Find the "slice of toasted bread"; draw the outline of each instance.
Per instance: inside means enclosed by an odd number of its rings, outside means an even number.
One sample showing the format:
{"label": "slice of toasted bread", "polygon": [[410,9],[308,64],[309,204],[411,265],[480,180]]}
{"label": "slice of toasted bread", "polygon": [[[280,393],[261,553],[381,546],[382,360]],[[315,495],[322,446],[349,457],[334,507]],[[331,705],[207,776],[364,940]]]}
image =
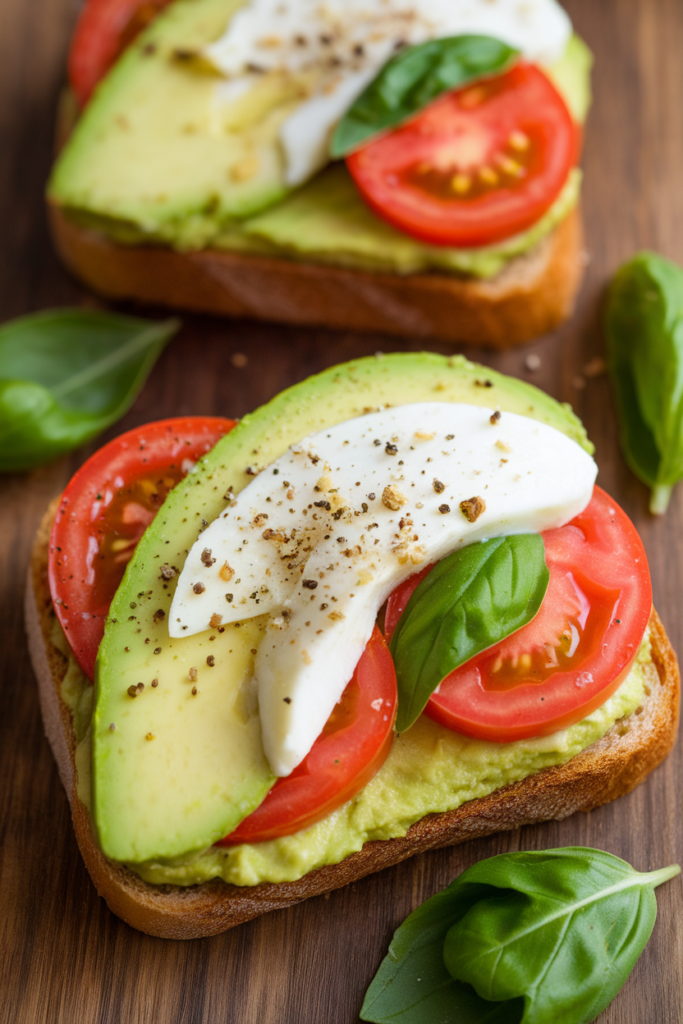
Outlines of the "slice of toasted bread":
{"label": "slice of toasted bread", "polygon": [[75,740],[71,714],[59,693],[67,662],[51,641],[54,612],[47,582],[47,562],[49,534],[57,507],[57,499],[46,512],[34,543],[26,597],[26,617],[30,652],[38,682],[44,725],[69,799],[79,848],[98,891],[113,911],[131,926],[158,937],[185,939],[213,935],[270,910],[282,908],[342,886],[420,852],[546,820],[561,819],[579,810],[588,811],[631,791],[666,757],[675,740],[679,710],[679,673],[677,660],[655,610],[650,621],[654,665],[643,705],[633,715],[616,723],[603,738],[561,766],[548,768],[450,812],[429,815],[411,827],[403,838],[370,842],[339,864],[323,867],[294,882],[238,887],[217,880],[189,888],[146,884],[130,870],[105,858],[96,844],[88,812],[76,793]]}
{"label": "slice of toasted bread", "polygon": [[184,253],[158,246],[122,246],[93,231],[78,226],[54,205],[50,211],[53,239],[62,258],[72,272],[95,291],[108,298],[171,306],[207,313],[316,326],[435,338],[499,349],[519,345],[555,328],[571,313],[584,266],[582,219],[576,208],[559,225],[526,254],[514,259],[491,281],[436,272],[404,275],[349,269],[291,260],[214,250]]}

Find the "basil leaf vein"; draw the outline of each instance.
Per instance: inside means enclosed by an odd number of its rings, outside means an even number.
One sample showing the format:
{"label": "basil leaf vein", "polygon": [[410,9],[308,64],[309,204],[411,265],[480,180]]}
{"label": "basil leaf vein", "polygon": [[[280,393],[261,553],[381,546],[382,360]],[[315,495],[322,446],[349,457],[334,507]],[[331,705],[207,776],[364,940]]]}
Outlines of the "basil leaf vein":
{"label": "basil leaf vein", "polygon": [[629,466],[636,476],[652,490],[651,512],[660,514],[666,511],[673,486],[683,478],[683,268],[653,253],[641,253],[618,271],[609,289],[605,318],[608,361],[619,419],[622,451]]}
{"label": "basil leaf vein", "polygon": [[460,35],[430,41],[403,49],[388,61],[338,124],[332,136],[330,151],[332,159],[344,157],[378,133],[397,126],[445,92],[482,77],[502,73],[516,58],[519,52],[495,38],[483,35]]}
{"label": "basil leaf vein", "polygon": [[657,910],[654,888],[680,872],[678,865],[642,875],[621,859],[603,851],[569,848],[562,850],[504,855],[475,866],[460,878],[496,886],[498,893],[484,897],[451,926],[444,941],[444,963],[453,977],[471,984],[480,997],[494,1002],[525,997],[523,1024],[582,1024],[593,1019],[606,1008],[623,985],[651,935]]}
{"label": "basil leaf vein", "polygon": [[52,460],[91,439],[124,414],[137,396],[162,350],[179,326],[177,319],[155,324],[146,320],[92,310],[65,309],[45,312],[21,318],[0,327],[0,472],[13,472],[27,470]]}
{"label": "basil leaf vein", "polygon": [[681,873],[677,865],[643,875],[609,852],[570,846],[563,849],[505,854],[482,861],[463,873],[447,889],[425,902],[397,929],[387,954],[366,994],[360,1018],[380,1024],[431,1024],[434,1020],[464,1024],[586,1024],[604,1010],[622,986],[648,940],[656,918],[655,887]]}
{"label": "basil leaf vein", "polygon": [[456,668],[525,625],[536,616],[545,595],[549,580],[542,537],[537,534],[518,534],[489,540],[462,548],[441,561],[420,583],[411,597],[391,639],[390,648],[397,674],[398,696],[397,731],[404,732],[416,720],[439,683]]}

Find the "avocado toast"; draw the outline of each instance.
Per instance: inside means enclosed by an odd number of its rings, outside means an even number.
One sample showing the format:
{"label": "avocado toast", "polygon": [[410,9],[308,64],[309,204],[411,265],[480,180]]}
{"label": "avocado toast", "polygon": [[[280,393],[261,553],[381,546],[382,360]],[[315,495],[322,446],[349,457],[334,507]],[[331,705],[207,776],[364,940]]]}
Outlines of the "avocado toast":
{"label": "avocado toast", "polygon": [[[224,0],[176,0],[126,52],[90,101],[57,163],[48,190],[57,244],[67,263],[92,286],[108,296],[174,304],[200,310],[332,326],[437,336],[506,348],[553,327],[569,312],[581,273],[580,170],[573,166],[552,205],[526,229],[495,242],[471,247],[430,245],[388,224],[364,202],[344,164],[333,162],[293,190],[278,135],[301,101],[301,81],[265,74],[234,102],[220,99],[226,83],[179,54],[201,54],[243,6]],[[561,55],[546,71],[578,126],[583,123],[590,101],[590,53],[576,35],[570,37]]]}
{"label": "avocado toast", "polygon": [[[420,851],[597,806],[631,789],[664,757],[674,740],[678,705],[678,677],[675,659],[655,613],[634,669],[613,696],[586,719],[546,739],[499,745],[468,740],[424,717],[395,744],[389,759],[359,797],[307,831],[269,843],[208,848],[215,782],[188,768],[183,788],[159,809],[162,819],[189,801],[206,807],[207,821],[176,839],[188,856],[162,856],[126,865],[104,857],[94,839],[89,810],[92,688],[74,661],[56,622],[46,579],[51,508],[37,538],[27,598],[27,619],[46,727],[71,802],[79,844],[100,892],[123,919],[149,933],[181,938],[215,933],[260,913],[336,887]],[[164,590],[155,556],[161,541],[165,557],[175,564],[197,534],[196,515],[210,523],[225,505],[226,487],[232,495],[294,442],[316,429],[369,413],[374,408],[431,399],[522,413],[587,444],[580,424],[571,413],[535,389],[457,358],[420,355],[365,360],[332,369],[287,391],[250,417],[174,493],[147,534],[115,599],[100,656],[95,724],[95,778],[101,794],[113,785],[126,787],[127,764],[147,784],[128,790],[143,819],[162,798],[169,777],[163,746],[142,742],[143,761],[137,737],[156,727],[148,717],[159,693],[188,693],[187,670],[179,672],[162,650],[169,645],[159,624],[168,614],[169,592]],[[206,663],[205,648],[218,652],[220,643],[239,644],[247,661],[258,619],[246,619],[238,632],[230,626],[210,644],[206,632],[183,638],[174,651],[197,666]],[[224,713],[229,688],[242,686],[239,677],[232,684],[223,671],[218,689],[202,675],[193,712],[212,723]],[[130,829],[124,820],[97,813],[100,840],[110,852]],[[133,700],[126,690],[128,675],[148,677],[152,664],[160,689]],[[412,744],[417,761],[432,764],[431,778],[410,781],[405,758]],[[240,771],[257,788],[269,785],[267,764]],[[175,719],[166,749],[182,749],[183,736]],[[118,762],[110,760],[111,741],[121,745]],[[143,596],[143,610],[121,615]],[[374,830],[361,820],[363,813],[374,818]],[[112,734],[110,719],[122,726]],[[170,536],[178,551],[165,546]]]}

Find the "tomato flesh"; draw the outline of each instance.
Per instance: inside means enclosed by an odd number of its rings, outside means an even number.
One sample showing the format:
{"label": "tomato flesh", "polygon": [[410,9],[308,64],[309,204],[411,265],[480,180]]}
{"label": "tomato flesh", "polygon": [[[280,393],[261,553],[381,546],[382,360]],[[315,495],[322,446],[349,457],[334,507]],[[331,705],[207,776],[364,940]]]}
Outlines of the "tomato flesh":
{"label": "tomato flesh", "polygon": [[69,54],[68,67],[70,84],[81,106],[87,103],[95,87],[124,50],[134,39],[156,16],[170,0],[87,0],[76,25]]}
{"label": "tomato flesh", "polygon": [[[652,594],[647,560],[640,538],[627,516],[606,493],[597,487],[587,508],[566,526],[543,533],[550,581],[544,602],[534,621],[450,674],[431,697],[425,712],[437,721],[465,735],[501,742],[547,735],[578,722],[604,703],[629,673],[651,614]],[[386,629],[389,638],[423,573],[406,581],[391,597],[387,606]]]}
{"label": "tomato flesh", "polygon": [[491,244],[525,231],[542,217],[559,195],[579,154],[581,133],[555,86],[538,67],[520,62],[504,74],[443,94],[408,122],[348,156],[347,166],[363,198],[376,213],[404,232],[432,245],[475,247]]}
{"label": "tomato flesh", "polygon": [[376,628],[340,701],[333,711],[323,731],[302,763],[288,776],[277,781],[261,805],[230,834],[216,845],[224,846],[261,842],[291,834],[309,827],[351,799],[369,782],[385,761],[391,747],[397,703],[396,677],[392,660],[381,632]]}
{"label": "tomato flesh", "polygon": [[50,539],[48,565],[48,578],[55,611],[79,664],[89,678],[93,680],[96,654],[104,632],[105,621],[111,602],[137,544],[169,492],[187,473],[236,423],[232,420],[210,417],[186,417],[155,422],[125,433],[96,452],[77,472],[62,495]]}

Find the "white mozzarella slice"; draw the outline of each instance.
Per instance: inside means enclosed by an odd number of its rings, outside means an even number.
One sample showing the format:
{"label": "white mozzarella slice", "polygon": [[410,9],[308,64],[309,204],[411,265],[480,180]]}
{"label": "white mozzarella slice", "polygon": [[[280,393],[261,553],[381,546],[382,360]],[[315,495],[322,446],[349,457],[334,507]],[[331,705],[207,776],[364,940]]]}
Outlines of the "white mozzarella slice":
{"label": "white mozzarella slice", "polygon": [[592,458],[564,434],[535,420],[469,405],[421,403],[369,414],[307,437],[266,468],[203,533],[191,550],[179,580],[169,619],[170,635],[180,636],[268,612],[273,614],[255,662],[264,747],[274,773],[286,776],[306,756],[347,684],[371,634],[378,609],[398,583],[421,567],[469,543],[500,535],[540,531],[562,525],[583,510],[590,499],[597,470]]}
{"label": "white mozzarella slice", "polygon": [[286,158],[286,181],[291,187],[303,183],[326,162],[327,145],[332,128],[399,46],[465,33],[490,34],[519,49],[527,59],[549,64],[560,57],[571,34],[571,21],[555,0],[355,0],[250,0],[231,20],[224,35],[204,50],[204,55],[225,77],[252,81],[266,73],[304,75],[309,96],[281,127],[281,139]]}

